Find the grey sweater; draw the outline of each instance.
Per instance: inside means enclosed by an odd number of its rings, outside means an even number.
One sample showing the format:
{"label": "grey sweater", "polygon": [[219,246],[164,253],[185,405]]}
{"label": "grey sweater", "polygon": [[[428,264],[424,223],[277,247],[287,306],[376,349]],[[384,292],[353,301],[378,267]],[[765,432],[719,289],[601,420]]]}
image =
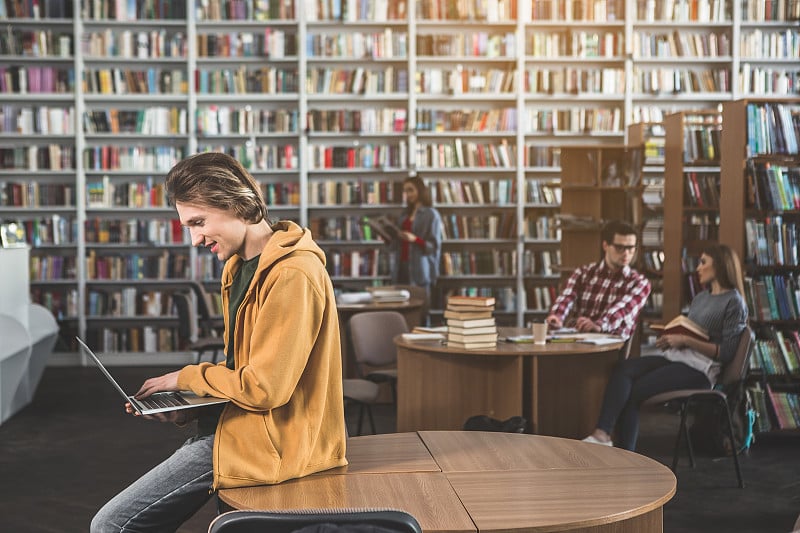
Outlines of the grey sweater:
{"label": "grey sweater", "polygon": [[692,300],[687,317],[708,331],[710,341],[720,345],[719,363],[723,366],[732,360],[738,345],[740,335],[746,326],[748,315],[747,307],[740,293],[734,289],[713,296],[708,290],[698,293]]}

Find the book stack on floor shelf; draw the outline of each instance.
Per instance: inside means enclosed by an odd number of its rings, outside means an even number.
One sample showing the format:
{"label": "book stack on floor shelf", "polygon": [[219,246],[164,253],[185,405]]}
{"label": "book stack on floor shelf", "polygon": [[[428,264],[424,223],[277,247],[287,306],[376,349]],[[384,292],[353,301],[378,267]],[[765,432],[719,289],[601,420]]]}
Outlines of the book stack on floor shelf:
{"label": "book stack on floor shelf", "polygon": [[455,347],[469,349],[491,348],[496,345],[498,336],[495,318],[493,314],[495,307],[495,297],[449,296],[444,314],[447,326],[447,345]]}

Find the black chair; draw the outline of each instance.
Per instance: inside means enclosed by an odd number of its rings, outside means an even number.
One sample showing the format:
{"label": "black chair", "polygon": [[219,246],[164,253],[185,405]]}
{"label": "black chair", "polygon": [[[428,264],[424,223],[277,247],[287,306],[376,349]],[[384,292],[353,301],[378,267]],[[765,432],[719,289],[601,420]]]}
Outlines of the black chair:
{"label": "black chair", "polygon": [[[684,389],[659,394],[652,397],[643,402],[642,407],[662,405],[677,409],[681,416],[680,425],[675,444],[671,469],[676,474],[681,441],[685,441],[688,451],[691,467],[695,466],[694,454],[687,426],[687,415],[693,406],[703,403],[713,403],[727,415],[727,430],[730,441],[734,443],[733,428],[728,405],[727,396],[722,390],[714,389]],[[746,327],[741,334],[736,352],[732,361],[723,368],[718,384],[724,386],[736,384],[745,379],[749,364],[749,360],[752,349],[754,335],[751,327]],[[744,488],[738,457],[738,453],[734,450],[731,455],[734,463],[739,487]]]}
{"label": "black chair", "polygon": [[[404,511],[385,509],[310,509],[308,510],[274,511],[231,511],[220,515],[213,520],[208,529],[208,533],[292,533],[306,528],[310,531],[360,531],[366,533],[371,530],[375,532],[381,531],[403,533],[422,533],[422,528],[413,516]],[[337,527],[318,528],[323,525]]]}
{"label": "black chair", "polygon": [[211,312],[208,294],[199,282],[189,282],[190,291],[176,292],[173,296],[179,320],[179,336],[183,344],[182,348],[195,352],[195,364],[199,363],[206,352],[211,352],[211,362],[216,363],[218,358],[224,353],[225,344],[222,335],[218,332],[222,319],[214,316]]}

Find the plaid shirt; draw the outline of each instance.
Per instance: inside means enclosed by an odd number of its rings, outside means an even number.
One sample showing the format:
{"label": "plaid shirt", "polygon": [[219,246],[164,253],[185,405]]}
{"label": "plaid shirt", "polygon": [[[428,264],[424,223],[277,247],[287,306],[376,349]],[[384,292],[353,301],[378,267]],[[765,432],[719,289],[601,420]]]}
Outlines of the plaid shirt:
{"label": "plaid shirt", "polygon": [[587,317],[600,326],[601,331],[622,336],[627,339],[632,335],[639,314],[651,290],[650,282],[644,276],[628,266],[614,272],[609,269],[604,259],[597,262],[579,267],[569,278],[564,289],[551,308],[551,314],[556,315],[566,325],[567,315]]}

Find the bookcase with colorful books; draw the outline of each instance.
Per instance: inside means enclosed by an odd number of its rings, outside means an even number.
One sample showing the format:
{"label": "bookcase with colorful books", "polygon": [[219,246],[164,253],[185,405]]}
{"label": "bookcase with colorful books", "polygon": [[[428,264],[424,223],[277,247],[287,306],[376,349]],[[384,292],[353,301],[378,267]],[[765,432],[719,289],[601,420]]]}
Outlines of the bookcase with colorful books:
{"label": "bookcase with colorful books", "polygon": [[677,316],[687,309],[693,296],[699,291],[695,270],[702,246],[710,241],[717,241],[719,237],[720,199],[719,173],[720,169],[722,120],[719,112],[711,110],[696,110],[669,114],[664,118],[665,138],[665,187],[663,209],[665,230],[663,240],[665,259],[663,266],[663,292],[672,296],[664,299],[662,310],[664,318]]}
{"label": "bookcase with colorful books", "polygon": [[749,98],[725,103],[723,107],[722,162],[721,170],[722,188],[720,239],[734,249],[743,258],[746,272],[745,296],[750,313],[750,320],[757,334],[755,349],[752,355],[749,389],[758,410],[759,430],[796,432],[800,418],[800,284],[800,258],[798,244],[800,233],[800,157],[798,147],[800,136],[800,99]]}

